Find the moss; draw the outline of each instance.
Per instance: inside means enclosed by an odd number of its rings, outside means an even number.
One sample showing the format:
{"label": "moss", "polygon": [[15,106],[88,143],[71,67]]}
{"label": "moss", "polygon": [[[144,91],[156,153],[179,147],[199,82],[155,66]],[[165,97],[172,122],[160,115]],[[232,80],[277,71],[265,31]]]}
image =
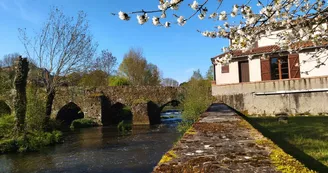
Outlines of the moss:
{"label": "moss", "polygon": [[314,173],[315,171],[309,169],[304,166],[304,165],[294,158],[286,153],[276,145],[270,140],[266,139],[259,139],[261,140],[256,140],[256,143],[261,146],[268,147],[271,149],[270,158],[272,162],[275,166],[277,170],[282,172],[285,173]]}
{"label": "moss", "polygon": [[178,157],[174,151],[171,150],[169,151],[164,155],[163,156],[160,161],[159,164],[167,163],[168,162],[175,158],[179,158]]}
{"label": "moss", "polygon": [[72,129],[79,128],[83,128],[94,127],[98,125],[97,123],[90,119],[84,118],[82,119],[78,119],[73,121],[70,127]]}
{"label": "moss", "polygon": [[197,133],[193,127],[190,127],[185,133],[185,134],[192,135],[197,134]]}

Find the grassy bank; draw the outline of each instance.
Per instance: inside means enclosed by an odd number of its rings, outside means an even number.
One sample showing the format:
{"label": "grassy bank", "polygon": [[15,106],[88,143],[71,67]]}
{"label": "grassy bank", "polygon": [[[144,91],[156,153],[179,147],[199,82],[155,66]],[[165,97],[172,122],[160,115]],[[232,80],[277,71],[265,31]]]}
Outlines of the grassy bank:
{"label": "grassy bank", "polygon": [[271,117],[247,117],[248,121],[256,128],[262,132],[263,134],[271,139],[282,148],[287,152],[292,155],[299,160],[309,167],[317,168],[317,170],[327,171],[328,163],[328,117],[289,117],[288,123],[282,123],[277,121],[277,118]]}
{"label": "grassy bank", "polygon": [[44,147],[50,145],[60,142],[62,138],[62,134],[60,131],[54,130],[49,132],[45,132],[38,130],[28,130],[23,134],[16,136],[13,135],[14,123],[14,116],[12,115],[5,115],[1,117],[0,118],[0,153],[15,152],[35,151],[39,150]]}

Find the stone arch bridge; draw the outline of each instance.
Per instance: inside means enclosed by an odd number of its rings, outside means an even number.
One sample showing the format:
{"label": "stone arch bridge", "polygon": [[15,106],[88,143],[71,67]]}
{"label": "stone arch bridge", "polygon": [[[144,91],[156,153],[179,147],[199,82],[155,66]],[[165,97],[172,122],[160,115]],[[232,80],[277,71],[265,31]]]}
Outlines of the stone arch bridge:
{"label": "stone arch bridge", "polygon": [[[117,113],[117,108],[122,108],[122,106],[127,106],[131,109],[132,115],[132,120],[133,124],[160,124],[160,113],[165,106],[171,104],[179,104],[179,97],[181,90],[175,87],[149,86],[118,86],[116,87],[103,87],[93,88],[71,87],[63,87],[58,90],[55,97],[52,109],[52,117],[58,119],[68,119],[68,123],[78,118],[89,118],[95,120],[98,124],[107,125],[117,124],[117,120],[115,121],[114,113]],[[3,97],[0,98],[0,114],[10,114],[13,102],[12,96],[8,96],[7,98]],[[79,111],[74,114],[74,110],[78,110]]]}
{"label": "stone arch bridge", "polygon": [[94,120],[98,123],[104,125],[109,125],[117,123],[113,117],[116,111],[117,105],[122,105],[130,107],[132,114],[132,120],[133,124],[160,124],[160,113],[165,106],[171,103],[175,104],[179,104],[180,89],[175,87],[138,86],[134,87],[128,86],[118,86],[116,87],[103,87],[87,89],[76,87],[62,87],[56,94],[53,106],[52,116],[56,118],[61,109],[66,105],[74,103],[74,105],[78,106],[83,113],[85,118],[89,118]]}

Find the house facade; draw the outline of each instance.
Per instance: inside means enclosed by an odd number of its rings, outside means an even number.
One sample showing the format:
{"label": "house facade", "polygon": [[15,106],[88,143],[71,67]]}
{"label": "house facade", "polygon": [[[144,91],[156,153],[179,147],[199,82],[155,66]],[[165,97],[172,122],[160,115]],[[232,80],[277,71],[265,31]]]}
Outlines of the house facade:
{"label": "house facade", "polygon": [[[225,54],[219,55],[211,59],[215,70],[215,80],[212,86],[212,92],[218,99],[239,110],[246,111],[251,114],[267,114],[274,115],[282,112],[295,115],[306,112],[310,112],[316,114],[323,114],[328,113],[328,64],[316,68],[318,58],[323,62],[328,60],[328,52],[327,47],[319,54],[315,54],[316,50],[324,47],[322,46],[316,46],[308,42],[295,45],[300,51],[297,53],[290,53],[285,50],[281,50],[276,44],[279,40],[277,34],[282,31],[275,31],[269,36],[262,36],[255,45],[255,48],[244,52],[240,51],[233,51],[231,60],[229,64],[224,64],[216,63],[216,59],[224,56]],[[317,55],[317,57],[312,56]]]}
{"label": "house facade", "polygon": [[[316,49],[322,48],[319,46],[314,46],[308,43],[307,44],[297,45],[303,47],[299,53],[290,53],[286,51],[279,51],[279,46],[275,45],[279,40],[277,36],[278,30],[270,36],[264,36],[257,42],[256,47],[246,52],[238,51],[232,52],[233,56],[232,61],[227,65],[223,65],[219,63],[215,63],[215,59],[224,56],[224,53],[213,58],[212,61],[215,68],[215,81],[216,85],[231,84],[247,82],[255,82],[273,80],[315,77],[328,76],[328,65],[324,65],[319,68],[314,68],[317,64],[316,60],[312,57]],[[318,58],[324,60],[328,55],[328,50],[327,50],[320,54]],[[265,55],[266,59],[263,59],[263,55]]]}

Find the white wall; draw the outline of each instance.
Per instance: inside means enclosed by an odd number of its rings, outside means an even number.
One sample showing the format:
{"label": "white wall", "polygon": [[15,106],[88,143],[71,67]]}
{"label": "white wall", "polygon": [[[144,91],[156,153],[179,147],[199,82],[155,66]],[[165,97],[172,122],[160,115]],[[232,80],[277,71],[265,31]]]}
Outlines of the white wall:
{"label": "white wall", "polygon": [[[328,60],[326,62],[327,65],[323,65],[319,67],[321,68],[315,68],[315,67],[317,64],[316,60],[312,58],[311,60],[311,58],[313,54],[313,51],[311,54],[305,53],[300,53],[299,56],[300,64],[301,78],[308,77],[324,76],[328,76]],[[318,54],[321,61],[323,61],[327,58],[328,58],[328,50],[325,50],[322,54]],[[310,70],[313,69],[308,75],[304,73],[301,73]],[[304,60],[308,62],[304,63],[303,62]]]}
{"label": "white wall", "polygon": [[278,44],[276,43],[280,41],[279,40],[277,36],[278,33],[282,32],[282,30],[278,31],[274,31],[270,33],[272,34],[268,36],[267,37],[264,33],[258,41],[258,46],[260,47],[265,46]]}
{"label": "white wall", "polygon": [[251,59],[253,60],[249,60],[250,82],[254,82],[263,80],[261,78],[261,64],[260,59]]}
{"label": "white wall", "polygon": [[238,62],[231,62],[229,65],[229,73],[221,73],[221,64],[217,64],[215,68],[216,78],[216,83],[217,85],[228,84],[235,83],[239,83],[239,77]]}

